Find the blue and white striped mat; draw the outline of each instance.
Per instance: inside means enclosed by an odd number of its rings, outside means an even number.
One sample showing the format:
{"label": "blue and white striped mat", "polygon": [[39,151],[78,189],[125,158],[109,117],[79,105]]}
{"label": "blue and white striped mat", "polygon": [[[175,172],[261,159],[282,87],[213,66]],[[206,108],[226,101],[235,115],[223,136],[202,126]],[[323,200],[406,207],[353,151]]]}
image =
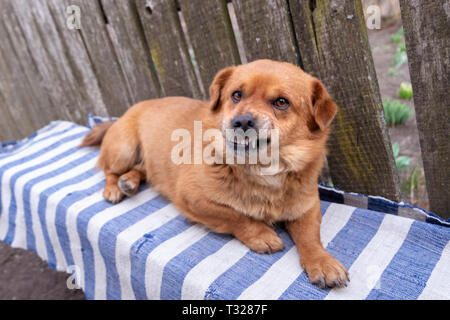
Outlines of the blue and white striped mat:
{"label": "blue and white striped mat", "polygon": [[[450,232],[449,223],[428,212],[402,204],[386,211],[395,214],[387,214],[371,210],[384,207],[376,204],[378,198],[348,194],[322,186],[320,194],[329,201],[322,201],[323,220],[321,233],[323,245],[349,269],[351,281],[348,287],[343,289],[322,289],[310,284],[305,273],[300,266],[298,253],[285,230],[276,229],[287,247],[281,252],[265,255],[254,253],[231,236],[212,233],[203,226],[188,222],[174,207],[150,188],[145,187],[135,196],[115,205],[105,202],[102,197],[104,174],[94,168],[99,152],[91,148],[77,149],[88,128],[72,123],[59,121],[52,123],[24,141],[17,143],[2,144],[0,150],[0,239],[12,245],[34,251],[52,267],[58,270],[71,272],[79,279],[88,299],[450,299]],[[356,208],[343,203],[364,204],[368,209]],[[329,202],[334,196],[339,203]],[[409,208],[413,212],[404,214]]]}

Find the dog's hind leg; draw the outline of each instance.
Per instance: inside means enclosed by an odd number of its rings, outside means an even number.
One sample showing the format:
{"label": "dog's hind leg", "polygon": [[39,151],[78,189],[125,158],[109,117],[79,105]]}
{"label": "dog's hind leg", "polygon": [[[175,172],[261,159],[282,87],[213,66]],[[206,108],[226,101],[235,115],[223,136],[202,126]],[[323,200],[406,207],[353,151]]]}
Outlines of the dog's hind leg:
{"label": "dog's hind leg", "polygon": [[140,183],[146,179],[145,169],[144,169],[143,165],[135,165],[131,170],[124,174],[119,177],[118,184],[119,189],[126,195],[130,196],[134,195],[137,191],[139,187]]}
{"label": "dog's hind leg", "polygon": [[[101,151],[98,163],[98,166],[105,172],[106,180],[103,194],[105,199],[113,203],[119,203],[128,192],[123,192],[119,186],[119,178],[129,172],[132,177],[136,174],[134,168],[140,161],[140,144],[134,127],[121,119],[113,124],[106,133],[101,146]],[[137,190],[138,184],[135,189]]]}

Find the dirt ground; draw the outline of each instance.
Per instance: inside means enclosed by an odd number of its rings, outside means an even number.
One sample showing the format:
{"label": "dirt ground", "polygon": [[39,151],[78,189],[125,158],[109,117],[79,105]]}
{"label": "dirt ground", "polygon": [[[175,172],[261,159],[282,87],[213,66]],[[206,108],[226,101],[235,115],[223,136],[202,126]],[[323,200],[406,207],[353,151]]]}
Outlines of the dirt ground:
{"label": "dirt ground", "polygon": [[[86,298],[81,290],[69,290],[66,285],[68,274],[57,272],[49,268],[38,256],[31,252],[19,249],[12,249],[7,245],[0,242],[0,299],[42,299],[81,300]],[[396,77],[388,74],[396,48],[391,42],[391,34],[398,30],[399,23],[388,28],[378,31],[369,31],[369,39],[372,47],[374,60],[383,101],[387,96],[391,99],[397,99],[397,90],[401,82],[406,81],[410,83],[408,66],[404,65],[399,69],[400,75]],[[401,174],[402,182],[406,179],[415,165],[422,167],[418,134],[416,127],[415,117],[413,115],[405,125],[390,128],[389,133],[393,142],[398,142],[400,146],[400,155],[410,156],[413,164]],[[413,201],[418,205],[427,207],[426,193]],[[409,196],[407,192],[403,196],[404,201],[411,202]],[[413,107],[412,99],[408,104]]]}
{"label": "dirt ground", "polygon": [[20,249],[13,249],[3,242],[0,242],[0,300],[18,300],[22,299],[43,300],[81,300],[85,299],[82,290],[71,290],[67,288],[66,283],[68,275],[64,273],[57,272],[49,268],[46,262],[42,261],[37,255],[32,252]]}

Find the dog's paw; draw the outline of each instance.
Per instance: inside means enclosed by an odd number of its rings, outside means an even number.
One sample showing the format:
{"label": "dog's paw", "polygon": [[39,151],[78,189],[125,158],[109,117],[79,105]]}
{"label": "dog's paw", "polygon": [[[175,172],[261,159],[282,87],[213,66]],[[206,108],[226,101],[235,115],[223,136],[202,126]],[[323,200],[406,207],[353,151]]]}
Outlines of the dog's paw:
{"label": "dog's paw", "polygon": [[265,226],[264,228],[252,236],[245,237],[244,241],[243,239],[244,244],[254,251],[260,253],[274,253],[280,251],[284,249],[284,245],[280,237],[269,227]]}
{"label": "dog's paw", "polygon": [[338,287],[345,287],[349,281],[348,273],[345,267],[337,260],[333,257],[327,252],[313,257],[302,260],[302,265],[309,277],[311,283],[317,284],[320,288],[331,287],[329,288]]}
{"label": "dog's paw", "polygon": [[120,187],[113,185],[115,186],[110,186],[104,189],[103,196],[106,200],[114,204],[118,203],[123,199],[124,195],[120,189],[118,188]]}
{"label": "dog's paw", "polygon": [[139,185],[140,184],[136,183],[131,179],[130,179],[124,175],[125,176],[121,176],[118,181],[118,186],[122,193],[128,196],[132,196],[133,195],[137,192]]}

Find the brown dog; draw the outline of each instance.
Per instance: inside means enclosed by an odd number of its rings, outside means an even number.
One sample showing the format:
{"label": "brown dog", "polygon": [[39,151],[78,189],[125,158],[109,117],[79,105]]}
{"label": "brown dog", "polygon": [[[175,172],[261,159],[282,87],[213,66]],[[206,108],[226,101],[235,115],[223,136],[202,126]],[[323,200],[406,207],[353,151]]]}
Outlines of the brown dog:
{"label": "brown dog", "polygon": [[[299,251],[301,264],[308,274],[311,282],[330,287],[347,285],[348,277],[346,269],[323,248],[320,239],[321,216],[317,182],[323,163],[330,124],[337,111],[337,107],[320,81],[291,64],[266,60],[260,60],[245,65],[226,68],[217,74],[210,88],[210,100],[205,102],[181,97],[171,97],[146,101],[133,106],[117,121],[100,125],[94,128],[85,139],[82,146],[102,145],[98,166],[105,171],[106,179],[104,197],[114,203],[119,202],[125,195],[130,196],[136,192],[141,181],[146,179],[159,192],[173,202],[182,213],[191,220],[203,224],[217,232],[232,234],[257,253],[275,252],[283,249],[283,242],[269,225],[280,221],[284,222]],[[201,121],[203,130],[218,129],[223,134],[219,140],[237,156],[239,147],[247,157],[251,148],[260,149],[260,143],[240,136],[228,140],[226,132],[253,129],[257,132],[267,129],[278,131],[279,164],[276,171],[270,175],[260,174],[264,167],[260,162],[253,164],[222,164],[218,162],[207,164],[203,162],[197,164],[177,163],[173,161],[173,151],[176,144],[172,135],[178,128],[195,136],[194,121]],[[178,156],[190,158],[189,152],[195,153],[194,146],[178,151]],[[267,144],[276,144],[268,134]],[[220,153],[217,146],[212,153],[212,157]]]}

